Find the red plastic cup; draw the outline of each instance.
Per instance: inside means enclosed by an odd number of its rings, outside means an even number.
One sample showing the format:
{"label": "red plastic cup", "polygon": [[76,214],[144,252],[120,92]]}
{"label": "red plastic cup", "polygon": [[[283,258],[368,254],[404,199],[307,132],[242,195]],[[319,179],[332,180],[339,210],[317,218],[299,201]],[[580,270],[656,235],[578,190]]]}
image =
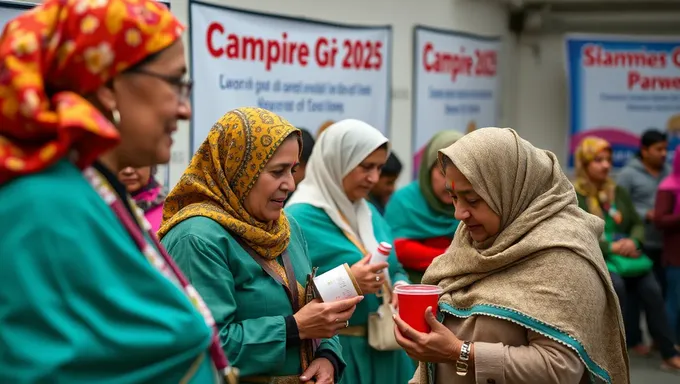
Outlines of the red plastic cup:
{"label": "red plastic cup", "polygon": [[428,333],[432,330],[425,320],[425,312],[428,307],[432,307],[432,311],[435,316],[438,305],[438,300],[443,291],[439,286],[419,284],[412,285],[398,285],[393,291],[398,295],[399,309],[399,317],[417,331],[425,333]]}

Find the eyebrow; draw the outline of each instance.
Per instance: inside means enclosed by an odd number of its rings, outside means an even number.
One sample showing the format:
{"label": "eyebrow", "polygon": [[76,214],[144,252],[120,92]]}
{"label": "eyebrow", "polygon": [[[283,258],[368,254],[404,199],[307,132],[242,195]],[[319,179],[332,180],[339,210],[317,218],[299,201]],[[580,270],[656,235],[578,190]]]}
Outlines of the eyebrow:
{"label": "eyebrow", "polygon": [[[464,195],[469,195],[475,193],[474,190],[470,189],[464,189],[460,190],[456,190],[455,192],[456,194],[466,196]],[[454,193],[454,192],[450,187],[449,185],[446,185],[446,190],[451,193]]]}
{"label": "eyebrow", "polygon": [[288,162],[281,162],[279,163],[272,163],[267,166],[270,168],[270,169],[282,167],[294,167],[299,165],[299,162],[290,163]]}

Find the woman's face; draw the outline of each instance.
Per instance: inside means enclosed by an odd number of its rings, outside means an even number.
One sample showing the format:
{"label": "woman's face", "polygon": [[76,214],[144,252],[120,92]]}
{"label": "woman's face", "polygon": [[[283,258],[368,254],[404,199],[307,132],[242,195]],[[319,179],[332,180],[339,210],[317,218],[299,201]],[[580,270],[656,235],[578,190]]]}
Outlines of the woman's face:
{"label": "woman's face", "polygon": [[438,164],[435,164],[431,169],[431,179],[432,189],[435,195],[442,203],[447,204],[453,204],[453,200],[448,190],[447,185],[447,181]]}
{"label": "woman's face", "polygon": [[190,88],[187,84],[186,75],[187,70],[183,43],[178,41],[161,52],[151,61],[115,77],[111,94],[105,100],[101,100],[102,104],[112,110],[116,109],[120,115],[120,122],[118,126],[121,136],[121,143],[118,149],[120,166],[138,167],[166,163],[170,160],[172,140],[171,135],[178,129],[178,120],[188,120],[192,114],[188,97]]}
{"label": "woman's face", "polygon": [[483,199],[476,193],[468,179],[453,165],[450,164],[446,166],[446,176],[445,174],[446,186],[454,203],[455,211],[455,218],[464,222],[468,229],[472,238],[476,242],[482,242],[498,234],[500,230],[501,217],[495,213]]}
{"label": "woman's face", "polygon": [[604,183],[607,179],[611,170],[612,160],[611,150],[603,150],[598,152],[593,160],[587,164],[586,168],[586,172],[590,180],[595,183]]}
{"label": "woman's face", "polygon": [[295,190],[295,182],[293,176],[297,167],[300,148],[296,134],[291,134],[279,147],[266,165],[244,201],[244,206],[247,212],[257,220],[261,222],[271,222],[278,219],[280,215],[285,201],[290,193]]}
{"label": "woman's face", "polygon": [[367,157],[356,167],[348,174],[343,178],[342,183],[344,191],[347,197],[351,202],[355,202],[363,198],[366,198],[379,179],[382,168],[385,164],[387,157],[387,150],[384,148],[378,148]]}
{"label": "woman's face", "polygon": [[120,181],[126,186],[128,193],[133,193],[139,190],[148,184],[151,176],[151,167],[143,167],[137,168],[127,167],[120,171],[118,176]]}

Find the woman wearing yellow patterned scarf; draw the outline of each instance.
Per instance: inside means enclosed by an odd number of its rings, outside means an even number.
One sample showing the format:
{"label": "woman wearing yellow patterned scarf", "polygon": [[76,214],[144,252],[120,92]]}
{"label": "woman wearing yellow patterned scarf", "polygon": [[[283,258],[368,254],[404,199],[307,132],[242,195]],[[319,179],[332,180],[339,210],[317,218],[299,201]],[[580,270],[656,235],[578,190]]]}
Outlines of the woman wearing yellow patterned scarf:
{"label": "woman wearing yellow patterned scarf", "polygon": [[650,333],[657,343],[664,362],[661,368],[680,372],[680,358],[674,347],[674,335],[667,316],[660,286],[652,271],[653,262],[641,252],[644,239],[644,225],[637,213],[630,197],[624,188],[617,186],[609,176],[612,162],[612,150],[610,144],[605,140],[593,136],[584,138],[576,150],[576,180],[574,184],[577,194],[579,206],[586,211],[605,220],[605,228],[600,244],[624,317],[624,322],[631,316],[640,315],[627,312],[630,295],[637,297],[645,312]]}
{"label": "woman wearing yellow patterned scarf", "polygon": [[312,381],[318,384],[336,383],[345,366],[336,333],[346,325],[361,297],[327,304],[311,299],[303,285],[312,270],[305,239],[297,222],[282,213],[283,203],[295,188],[294,175],[301,151],[301,133],[286,120],[267,110],[255,108],[242,108],[228,112],[212,128],[177,185],[167,197],[164,207],[163,223],[159,233],[164,244],[201,295],[214,315],[220,331],[222,345],[227,356],[241,371],[243,383],[295,383]]}
{"label": "woman wearing yellow patterned scarf", "polygon": [[153,235],[116,176],[122,168],[150,166],[169,161],[171,135],[180,120],[187,120],[190,114],[184,50],[180,37],[184,28],[164,5],[152,0],[47,0],[8,23],[0,40],[0,228],[0,278],[3,284],[0,293],[0,383],[66,382],[73,383],[216,383],[216,368],[227,371],[227,363],[213,331],[213,320],[203,303]]}

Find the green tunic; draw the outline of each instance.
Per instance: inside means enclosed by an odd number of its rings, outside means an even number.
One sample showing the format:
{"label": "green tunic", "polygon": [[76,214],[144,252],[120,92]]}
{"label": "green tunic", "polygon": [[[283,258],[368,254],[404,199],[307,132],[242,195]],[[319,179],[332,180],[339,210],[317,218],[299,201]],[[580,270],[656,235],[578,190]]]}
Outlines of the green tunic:
{"label": "green tunic", "polygon": [[[610,272],[617,273],[615,266],[611,264],[608,260],[611,254],[610,245],[615,234],[620,234],[637,242],[638,246],[643,243],[645,233],[644,224],[638,215],[634,205],[627,191],[623,188],[617,185],[614,194],[614,203],[617,209],[621,214],[622,220],[620,224],[616,224],[612,217],[606,212],[604,212],[605,226],[605,235],[600,241],[600,246]],[[577,193],[578,204],[583,210],[588,211],[587,201],[585,196]]]}
{"label": "green tunic", "polygon": [[[300,346],[286,346],[285,316],[293,314],[292,306],[282,286],[268,275],[261,267],[220,224],[208,218],[197,216],[183,221],[171,229],[163,238],[162,242],[203,298],[213,314],[220,330],[221,340],[225,353],[232,364],[239,368],[242,376],[285,376],[301,374]],[[311,269],[306,243],[299,226],[291,219],[291,236],[288,252],[297,279],[304,286]],[[339,341],[336,337],[321,341],[320,350],[329,349],[336,355],[343,368],[342,353]]]}
{"label": "green tunic", "polygon": [[[368,344],[367,338],[348,336],[340,336],[344,358],[347,364],[342,384],[405,384],[412,378],[415,370],[413,362],[403,351],[383,352],[372,349]],[[313,265],[319,268],[319,275],[346,262],[351,266],[363,258],[361,251],[349,240],[345,236],[341,229],[335,225],[324,211],[309,204],[298,203],[284,209],[298,221],[307,239]],[[375,294],[370,294],[360,303],[350,321],[350,326],[367,325],[369,314],[376,311],[381,302]],[[388,225],[375,208],[371,206],[374,231],[377,242],[386,241],[392,243],[392,237]],[[405,272],[398,261],[394,252],[389,255],[389,272],[392,282],[408,280]]]}
{"label": "green tunic", "polygon": [[181,290],[150,265],[112,211],[70,162],[61,161],[39,174],[22,177],[0,186],[0,232],[2,236],[0,243],[0,350],[0,383],[58,382],[63,383],[179,383],[196,362],[197,371],[184,383],[214,383],[214,371],[207,351],[212,332]]}

